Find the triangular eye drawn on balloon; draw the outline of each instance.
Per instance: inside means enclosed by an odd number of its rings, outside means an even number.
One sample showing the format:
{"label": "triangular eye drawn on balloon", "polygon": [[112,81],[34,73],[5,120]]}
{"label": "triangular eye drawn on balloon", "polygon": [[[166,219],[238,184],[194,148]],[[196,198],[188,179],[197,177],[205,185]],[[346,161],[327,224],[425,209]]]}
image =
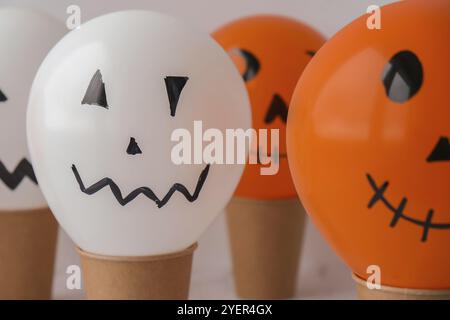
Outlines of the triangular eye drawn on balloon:
{"label": "triangular eye drawn on balloon", "polygon": [[255,78],[259,71],[261,66],[259,61],[254,54],[249,51],[249,50],[238,48],[234,48],[229,51],[229,56],[235,55],[239,56],[243,58],[245,62],[245,69],[242,74],[242,77],[245,82],[247,82]]}
{"label": "triangular eye drawn on balloon", "polygon": [[382,80],[386,94],[391,101],[398,103],[405,103],[414,97],[419,91],[423,83],[424,73],[421,61],[419,59],[412,51],[406,50],[399,52],[393,56],[385,67],[382,74]]}
{"label": "triangular eye drawn on balloon", "polygon": [[175,117],[178,104],[181,94],[186,84],[189,79],[189,77],[181,76],[168,76],[163,80],[165,80],[166,88],[168,96],[170,107],[170,116]]}
{"label": "triangular eye drawn on balloon", "polygon": [[84,97],[82,101],[82,105],[93,105],[102,107],[106,109],[110,109],[108,104],[106,95],[105,84],[103,80],[102,74],[100,70],[97,70],[93,76],[87,89]]}
{"label": "triangular eye drawn on balloon", "polygon": [[8,100],[6,96],[3,92],[4,91],[0,90],[0,102],[6,102]]}

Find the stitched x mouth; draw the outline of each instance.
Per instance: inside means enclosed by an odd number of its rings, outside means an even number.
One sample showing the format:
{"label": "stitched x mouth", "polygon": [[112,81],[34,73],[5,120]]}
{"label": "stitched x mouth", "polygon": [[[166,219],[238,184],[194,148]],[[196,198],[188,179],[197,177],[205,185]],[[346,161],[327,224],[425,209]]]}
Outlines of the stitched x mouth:
{"label": "stitched x mouth", "polygon": [[370,185],[375,193],[368,203],[368,208],[371,209],[377,202],[381,201],[385,205],[387,209],[393,213],[393,217],[390,224],[390,227],[395,227],[400,219],[403,219],[411,223],[419,226],[423,228],[421,240],[422,242],[426,242],[428,238],[429,230],[432,229],[450,229],[450,223],[432,223],[434,212],[433,208],[429,210],[425,219],[426,220],[419,220],[407,215],[404,211],[408,201],[406,197],[403,198],[397,208],[389,202],[385,197],[384,194],[389,184],[387,180],[379,187],[370,174],[367,174],[367,178]]}
{"label": "stitched x mouth", "polygon": [[157,204],[158,208],[162,208],[170,199],[175,192],[181,192],[189,202],[193,202],[197,199],[209,173],[210,163],[203,170],[200,175],[195,189],[193,194],[190,194],[187,188],[182,184],[176,182],[162,199],[159,199],[151,189],[147,187],[141,187],[134,190],[124,198],[120,189],[112,179],[108,178],[103,178],[89,187],[86,188],[81,178],[75,165],[72,165],[72,170],[79,185],[82,192],[86,194],[91,195],[97,192],[107,186],[109,186],[113,194],[119,203],[124,206],[133,200],[139,195],[142,194]]}
{"label": "stitched x mouth", "polygon": [[34,173],[31,163],[25,158],[23,158],[16,167],[13,172],[9,172],[2,162],[0,160],[0,178],[11,190],[15,190],[25,177],[28,177],[33,183],[37,184],[37,180]]}

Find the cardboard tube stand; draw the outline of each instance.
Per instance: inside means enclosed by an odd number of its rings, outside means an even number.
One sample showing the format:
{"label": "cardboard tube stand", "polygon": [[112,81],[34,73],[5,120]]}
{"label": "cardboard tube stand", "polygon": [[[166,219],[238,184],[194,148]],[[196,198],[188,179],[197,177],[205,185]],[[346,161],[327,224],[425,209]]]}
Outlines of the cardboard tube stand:
{"label": "cardboard tube stand", "polygon": [[98,255],[86,252],[79,248],[78,249],[81,259],[85,291],[88,299],[95,300],[118,300],[166,300],[170,299],[183,300],[188,299],[193,254],[198,245],[196,243],[188,248],[179,252],[168,254],[154,256],[140,257],[115,257]]}
{"label": "cardboard tube stand", "polygon": [[387,286],[383,286],[379,289],[368,289],[367,282],[356,275],[352,273],[352,277],[356,284],[357,293],[359,300],[450,300],[450,290],[433,290],[401,288]]}
{"label": "cardboard tube stand", "polygon": [[234,197],[227,207],[227,215],[235,284],[237,293],[241,298],[256,299],[281,299],[293,297],[296,293],[297,275],[305,222],[305,211],[298,199],[264,200],[245,199]]}
{"label": "cardboard tube stand", "polygon": [[0,299],[31,299],[42,300],[51,298],[51,294],[57,236],[58,225],[51,212],[48,208],[47,208],[20,211],[4,211],[0,212]]}

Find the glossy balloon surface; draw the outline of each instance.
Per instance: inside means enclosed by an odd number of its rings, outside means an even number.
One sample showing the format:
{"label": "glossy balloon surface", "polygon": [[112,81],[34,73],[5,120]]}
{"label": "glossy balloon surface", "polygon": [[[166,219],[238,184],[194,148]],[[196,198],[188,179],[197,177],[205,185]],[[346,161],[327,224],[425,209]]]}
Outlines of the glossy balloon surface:
{"label": "glossy balloon surface", "polygon": [[[271,199],[297,197],[289,171],[286,150],[286,125],[289,103],[296,84],[304,69],[314,54],[321,46],[325,40],[319,33],[303,23],[287,17],[266,15],[262,15],[239,19],[222,27],[213,34],[214,38],[221,44],[233,59],[246,83],[251,102],[254,129],[279,129],[279,144],[274,147],[275,154],[279,154],[278,171],[275,175],[261,175],[261,168],[270,166],[262,163],[268,158],[260,157],[260,163],[247,165],[235,196],[258,199]],[[271,145],[259,142],[259,149],[271,156]],[[257,153],[257,149],[250,152]]]}
{"label": "glossy balloon surface", "polygon": [[47,205],[38,185],[33,169],[27,146],[26,133],[26,112],[29,93],[35,75],[41,63],[49,51],[66,32],[64,25],[48,15],[31,9],[8,7],[0,9],[0,146],[0,211],[19,211],[46,207]]}
{"label": "glossy balloon surface", "polygon": [[176,19],[158,13],[143,11],[124,11],[110,14],[91,20],[62,39],[47,57],[41,67],[33,85],[27,118],[29,144],[37,175],[50,206],[61,225],[82,249],[92,253],[116,256],[139,256],[175,252],[194,244],[210,223],[226,205],[239,181],[244,164],[224,165],[201,161],[195,164],[176,164],[172,152],[181,139],[172,139],[174,133],[180,129],[189,136],[182,138],[189,145],[184,151],[193,153],[188,160],[193,163],[194,151],[192,145],[204,137],[194,132],[194,121],[202,121],[203,131],[214,129],[222,133],[227,129],[251,127],[251,113],[244,83],[226,53],[206,34],[191,29]]}
{"label": "glossy balloon surface", "polygon": [[359,277],[368,278],[367,268],[372,265],[380,266],[382,284],[405,288],[450,288],[450,196],[450,98],[450,58],[450,2],[441,0],[429,1],[412,1],[395,3],[381,8],[382,30],[369,30],[366,25],[367,15],[359,18],[334,36],[318,53],[305,71],[294,93],[288,121],[287,140],[290,165],[296,187],[305,206],[315,222],[331,244]]}

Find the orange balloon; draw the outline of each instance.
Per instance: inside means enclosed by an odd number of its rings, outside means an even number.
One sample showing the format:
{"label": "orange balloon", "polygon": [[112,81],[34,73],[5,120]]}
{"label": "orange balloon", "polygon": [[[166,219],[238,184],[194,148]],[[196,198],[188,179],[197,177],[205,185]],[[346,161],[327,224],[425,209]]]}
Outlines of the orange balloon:
{"label": "orange balloon", "polygon": [[319,51],[302,76],[293,96],[287,130],[287,144],[290,166],[296,188],[307,210],[323,234],[358,276],[368,279],[367,269],[371,264],[381,267],[381,284],[403,288],[432,289],[450,289],[450,81],[450,0],[410,0],[381,7],[381,30],[368,30],[367,23],[368,15],[361,17],[339,32]]}
{"label": "orange balloon", "polygon": [[[237,196],[248,198],[265,199],[292,198],[297,196],[291,178],[287,161],[285,135],[288,107],[292,93],[301,74],[313,55],[324,43],[324,38],[318,33],[306,25],[292,19],[277,16],[264,15],[244,18],[225,25],[212,35],[230,55],[246,81],[253,112],[253,125],[255,129],[279,129],[279,172],[275,175],[261,175],[260,170],[261,166],[267,166],[260,163],[247,165],[242,178],[236,192]],[[270,144],[265,148],[261,146],[258,148],[270,149]],[[267,135],[270,139],[270,130]]]}

